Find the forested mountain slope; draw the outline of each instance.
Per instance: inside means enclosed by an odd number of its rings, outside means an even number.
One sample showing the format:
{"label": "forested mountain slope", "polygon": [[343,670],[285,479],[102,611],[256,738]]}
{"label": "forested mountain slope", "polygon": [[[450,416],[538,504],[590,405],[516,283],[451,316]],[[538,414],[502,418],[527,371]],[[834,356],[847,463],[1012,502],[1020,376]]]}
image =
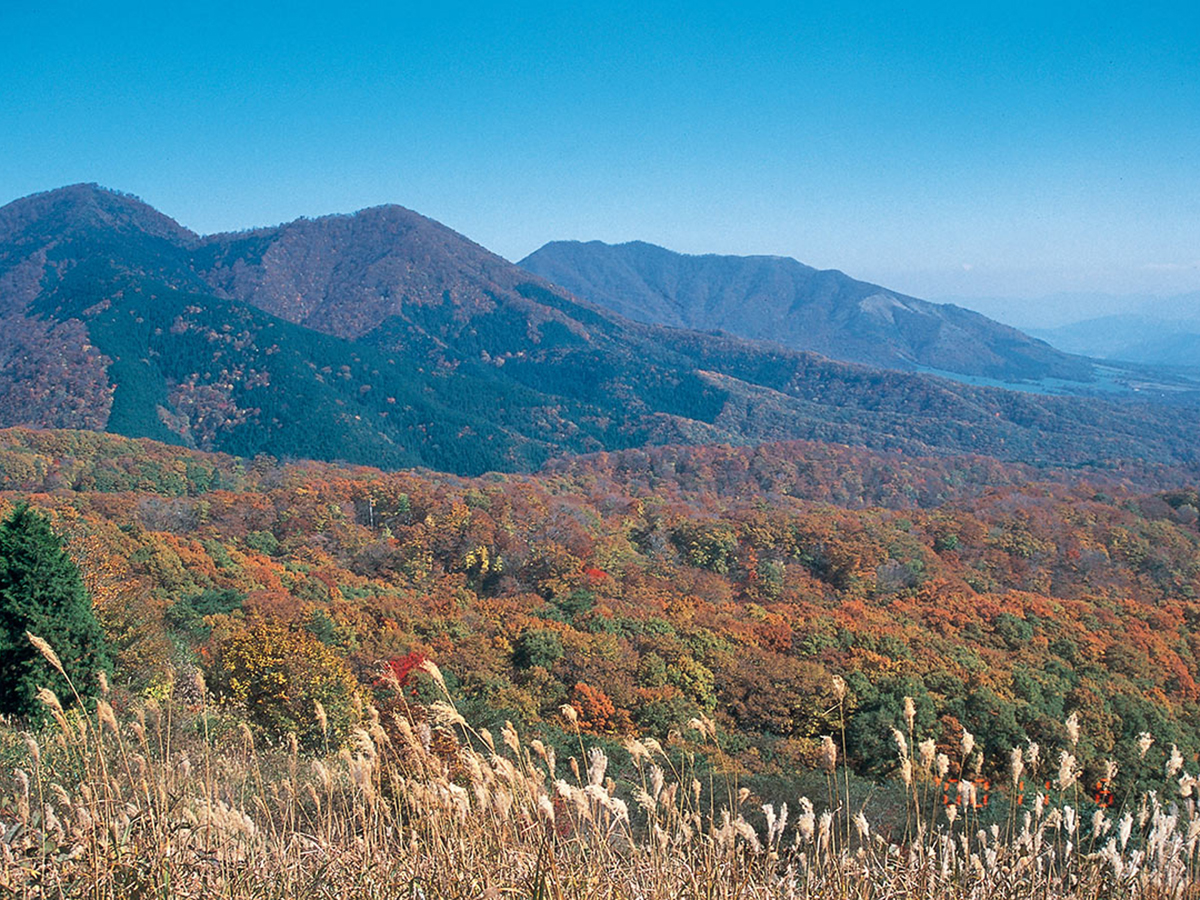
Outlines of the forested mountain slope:
{"label": "forested mountain slope", "polygon": [[953,305],[931,303],[852,278],[837,270],[818,270],[790,258],[770,256],[685,255],[640,241],[614,245],[599,242],[555,241],[544,246],[520,262],[521,266],[636,321],[703,330],[720,330],[746,338],[775,341],[790,348],[818,352],[829,357],[903,369],[922,367],[1011,381],[1052,378],[1090,380],[1091,364],[979,314]]}
{"label": "forested mountain slope", "polygon": [[1140,458],[1156,464],[1193,465],[1198,414],[1194,409],[1164,411],[1153,405],[1037,396],[968,386],[916,374],[876,370],[737,338],[632,322],[527,273],[439,224],[397,206],[236,234],[198,237],[135,199],[91,186],[77,186],[22,199],[0,209],[0,423],[97,429],[236,454],[351,461],[392,468],[417,465],[462,473],[532,470],[558,455],[666,444],[746,443],[799,438],[918,453],[971,452],[1039,464],[1078,464]]}

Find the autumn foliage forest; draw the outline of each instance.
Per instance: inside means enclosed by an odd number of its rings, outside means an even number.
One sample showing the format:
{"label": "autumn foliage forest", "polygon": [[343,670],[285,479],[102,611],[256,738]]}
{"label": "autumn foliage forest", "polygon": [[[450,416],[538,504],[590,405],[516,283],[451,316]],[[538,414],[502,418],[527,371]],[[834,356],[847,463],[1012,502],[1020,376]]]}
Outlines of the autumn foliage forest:
{"label": "autumn foliage forest", "polygon": [[[965,728],[975,737],[977,759],[950,758],[985,775],[1003,770],[1013,746],[1063,744],[1065,719],[1074,711],[1083,728],[1077,754],[1089,784],[1105,779],[1105,759],[1120,765],[1111,789],[1153,782],[1172,743],[1190,760],[1199,752],[1200,567],[1199,500],[1182,473],[1139,471],[1039,471],[976,457],[912,458],[803,442],[744,448],[663,448],[570,459],[533,476],[460,477],[213,455],[96,433],[10,429],[0,433],[0,516],[21,498],[50,514],[82,570],[115,657],[114,687],[125,698],[187,698],[198,670],[230,722],[247,720],[268,745],[294,732],[310,748],[344,737],[364,696],[386,705],[378,686],[393,675],[417,702],[433,699],[421,662],[439,665],[460,707],[482,722],[513,721],[560,741],[565,734],[562,706],[574,708],[580,727],[620,753],[620,739],[637,734],[687,746],[685,723],[703,714],[719,724],[725,768],[766,783],[815,766],[823,736],[845,729],[847,762],[861,775],[877,780],[894,773],[897,757],[891,729],[902,723],[905,696],[915,700],[916,729],[948,749],[960,747]],[[831,690],[834,674],[848,684],[844,723]],[[1147,731],[1157,741],[1145,760],[1137,757],[1137,737]],[[315,723],[314,700],[327,710],[329,733]],[[1173,476],[1181,487],[1165,492],[1147,486]]]}

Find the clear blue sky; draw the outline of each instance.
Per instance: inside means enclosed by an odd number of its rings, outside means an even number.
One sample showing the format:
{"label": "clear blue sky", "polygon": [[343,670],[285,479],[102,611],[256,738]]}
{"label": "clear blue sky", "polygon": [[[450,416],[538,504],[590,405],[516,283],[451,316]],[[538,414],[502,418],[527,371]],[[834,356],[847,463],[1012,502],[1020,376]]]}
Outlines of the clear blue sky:
{"label": "clear blue sky", "polygon": [[554,238],[645,239],[684,252],[782,253],[924,296],[1034,295],[1058,291],[1173,292],[1200,288],[1200,15],[1195,4],[1053,4],[1053,11],[1019,4],[824,3],[816,4],[606,3],[501,4],[421,3],[0,3],[0,202],[70,182],[93,181],[132,192],[199,232],[234,229],[396,201],[440,220],[513,260]]}

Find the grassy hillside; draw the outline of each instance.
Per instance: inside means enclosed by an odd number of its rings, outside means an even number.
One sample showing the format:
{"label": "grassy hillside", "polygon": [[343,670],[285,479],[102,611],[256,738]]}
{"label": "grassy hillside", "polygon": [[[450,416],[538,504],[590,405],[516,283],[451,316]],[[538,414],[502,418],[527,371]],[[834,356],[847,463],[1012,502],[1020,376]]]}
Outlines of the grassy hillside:
{"label": "grassy hillside", "polygon": [[[1195,781],[1176,752],[1167,763],[1168,776],[1181,775],[1178,788],[1136,795],[1081,817],[1078,773],[1070,741],[1058,752],[1057,772],[1032,747],[1010,755],[1010,791],[1049,772],[1031,812],[999,811],[966,780],[947,798],[943,776],[950,759],[921,741],[914,723],[893,733],[902,774],[894,783],[900,817],[882,822],[852,790],[830,738],[815,799],[761,804],[729,772],[698,769],[693,754],[648,738],[625,741],[628,764],[620,767],[577,728],[562,751],[505,723],[495,735],[464,720],[438,668],[424,662],[419,672],[439,698],[427,706],[405,698],[408,685],[392,678],[383,708],[364,703],[349,748],[302,753],[294,737],[279,748],[265,746],[246,730],[224,733],[201,678],[191,684],[192,703],[145,703],[122,715],[103,694],[88,717],[65,711],[51,692],[44,697],[55,724],[38,736],[0,730],[5,755],[22,766],[0,798],[5,853],[0,858],[0,885],[13,895],[97,898],[296,897],[503,897],[651,900],[815,897],[848,900],[921,896],[935,900],[1004,896],[1013,900],[1193,897],[1197,881]],[[702,716],[688,725],[690,738],[721,760],[720,733]]]}

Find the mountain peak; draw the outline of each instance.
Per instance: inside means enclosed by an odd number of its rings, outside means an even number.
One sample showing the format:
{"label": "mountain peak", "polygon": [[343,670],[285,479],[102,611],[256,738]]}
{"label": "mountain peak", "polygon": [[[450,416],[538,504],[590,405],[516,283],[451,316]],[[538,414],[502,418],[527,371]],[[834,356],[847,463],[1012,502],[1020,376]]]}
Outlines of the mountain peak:
{"label": "mountain peak", "polygon": [[739,255],[715,253],[689,253],[672,250],[657,244],[638,239],[614,243],[594,239],[589,241],[571,240],[557,240],[548,242],[525,259],[532,260],[551,253],[564,253],[594,251],[643,255],[675,260],[743,260],[774,261],[813,271],[817,270],[792,257],[773,254],[759,254]]}
{"label": "mountain peak", "polygon": [[155,237],[187,245],[195,244],[197,235],[135,196],[93,183],[79,183],[19,198],[0,208],[0,241],[17,231],[43,224],[42,230],[62,231],[82,227],[121,231],[140,231]]}
{"label": "mountain peak", "polygon": [[956,307],[931,303],[853,278],[837,270],[819,270],[786,256],[683,255],[642,241],[613,245],[596,242],[553,242],[530,255],[518,264],[584,298],[640,322],[707,331],[723,331],[749,339],[772,341],[796,350],[814,351],[833,358],[896,369],[929,369],[1013,381],[1051,377],[1086,380],[1091,366],[1008,327]]}
{"label": "mountain peak", "polygon": [[[388,204],[344,214],[299,219],[277,226],[236,234],[214,234],[203,239],[197,265],[207,281],[223,295],[247,302],[282,318],[344,338],[358,338],[392,320],[420,330],[413,317],[426,320],[434,307],[447,306],[461,322],[499,305],[526,308],[531,302],[517,291],[518,286],[540,280],[441,223],[400,205]],[[543,318],[557,315],[550,309],[538,313]]]}

